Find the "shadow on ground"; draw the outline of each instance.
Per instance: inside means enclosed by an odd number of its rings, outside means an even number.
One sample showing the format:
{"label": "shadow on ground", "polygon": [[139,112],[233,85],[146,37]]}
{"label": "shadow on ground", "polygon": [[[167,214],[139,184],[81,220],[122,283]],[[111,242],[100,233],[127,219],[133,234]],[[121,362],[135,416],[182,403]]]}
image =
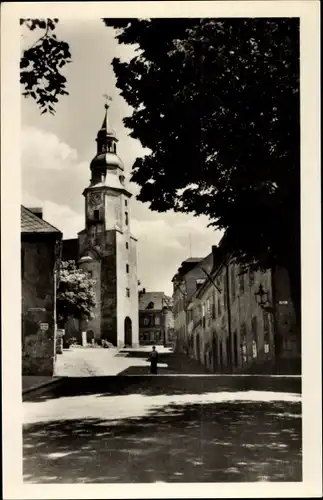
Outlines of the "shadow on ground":
{"label": "shadow on ground", "polygon": [[240,402],[234,403],[168,405],[160,409],[152,409],[147,416],[139,418],[126,418],[117,420],[85,419],[64,420],[33,424],[24,427],[24,481],[39,483],[82,483],[153,482],[157,481],[172,482],[214,482],[301,481],[301,403],[270,402]]}
{"label": "shadow on ground", "polygon": [[23,396],[24,401],[39,402],[64,397],[69,397],[94,394],[99,394],[103,396],[127,395],[136,393],[148,396],[158,395],[193,394],[199,394],[211,392],[249,391],[253,390],[294,393],[301,394],[301,378],[297,377],[247,376],[193,376],[195,375],[181,377],[177,375],[164,377],[156,375],[149,376],[107,377],[65,377],[60,384],[44,391],[35,391]]}
{"label": "shadow on ground", "polygon": [[[160,352],[158,357],[159,363],[167,365],[167,368],[159,368],[159,373],[175,374],[179,373],[188,375],[195,374],[208,374],[213,373],[201,363],[187,356],[169,351],[171,352]],[[117,355],[124,357],[138,359],[148,360],[149,352],[137,350],[123,350]],[[119,373],[119,375],[132,375],[150,373],[150,366],[138,366],[134,365]]]}

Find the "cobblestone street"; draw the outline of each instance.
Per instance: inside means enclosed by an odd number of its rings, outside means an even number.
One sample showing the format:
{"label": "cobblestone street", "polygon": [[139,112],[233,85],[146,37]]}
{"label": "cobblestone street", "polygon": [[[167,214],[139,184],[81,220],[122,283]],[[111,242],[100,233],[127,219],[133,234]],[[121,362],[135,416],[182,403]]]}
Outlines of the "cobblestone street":
{"label": "cobblestone street", "polygon": [[121,377],[72,377],[64,379],[61,384],[44,393],[30,395],[24,405],[24,480],[33,483],[74,483],[163,482],[290,481],[301,481],[301,410],[300,377],[242,377],[197,375],[187,376],[143,376]]}
{"label": "cobblestone street", "polygon": [[[141,375],[150,373],[150,366],[148,357],[151,347],[140,347],[140,349],[119,350],[116,348],[107,349],[99,348],[89,348],[73,347],[70,349],[64,350],[63,354],[57,356],[56,371],[56,376],[80,377],[85,376]],[[203,365],[182,355],[174,354],[171,349],[158,346],[159,357],[158,370],[160,374],[173,374],[180,373],[192,374],[207,373]]]}

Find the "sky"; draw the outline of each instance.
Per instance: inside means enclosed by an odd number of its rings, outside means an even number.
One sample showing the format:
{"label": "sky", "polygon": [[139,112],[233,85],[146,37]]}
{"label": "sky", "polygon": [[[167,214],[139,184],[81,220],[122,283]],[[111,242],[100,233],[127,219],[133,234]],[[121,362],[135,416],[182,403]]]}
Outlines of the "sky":
{"label": "sky", "polygon": [[[109,112],[110,122],[117,132],[118,140],[118,153],[124,162],[126,175],[129,177],[135,159],[146,154],[140,142],[129,137],[130,131],[123,126],[123,118],[131,115],[131,109],[119,94],[111,62],[114,56],[126,61],[135,55],[134,47],[119,45],[114,36],[114,29],[105,27],[101,20],[76,21],[61,19],[55,31],[58,37],[69,43],[73,62],[67,65],[64,73],[67,79],[69,95],[62,97],[57,105],[55,115],[41,115],[36,103],[32,99],[21,98],[21,126],[22,203],[27,207],[38,206],[43,207],[43,218],[63,232],[63,238],[75,238],[85,223],[83,189],[89,185],[90,173],[89,165],[96,152],[95,138],[104,116],[104,93],[108,93],[113,99]],[[208,218],[170,212],[160,213],[151,211],[148,204],[144,204],[134,199],[140,188],[134,183],[129,184],[133,194],[131,205],[131,231],[138,239],[138,276],[142,286],[148,291],[163,291],[168,294],[172,294],[171,280],[182,261],[189,257],[203,257],[211,252],[211,246],[218,243],[222,234],[207,227]],[[22,27],[21,49],[28,47],[39,34]]]}

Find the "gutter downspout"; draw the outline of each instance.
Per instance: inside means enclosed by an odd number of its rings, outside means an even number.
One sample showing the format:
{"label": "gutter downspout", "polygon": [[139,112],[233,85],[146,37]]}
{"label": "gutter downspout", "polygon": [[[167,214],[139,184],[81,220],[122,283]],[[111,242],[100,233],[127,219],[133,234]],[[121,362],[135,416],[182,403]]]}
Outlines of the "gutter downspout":
{"label": "gutter downspout", "polygon": [[230,301],[231,291],[229,284],[229,266],[226,262],[225,264],[226,272],[226,277],[227,297],[227,304],[228,324],[229,343],[230,347],[230,364],[229,368],[231,373],[233,372],[232,365],[232,336],[231,315],[231,305]]}

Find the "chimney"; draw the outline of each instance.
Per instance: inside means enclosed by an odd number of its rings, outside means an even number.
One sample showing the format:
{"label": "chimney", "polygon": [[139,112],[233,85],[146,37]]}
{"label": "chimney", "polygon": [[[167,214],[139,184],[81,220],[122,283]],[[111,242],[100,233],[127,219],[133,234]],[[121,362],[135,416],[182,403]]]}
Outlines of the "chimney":
{"label": "chimney", "polygon": [[33,207],[28,209],[30,210],[30,211],[39,218],[42,219],[43,217],[43,209],[40,207]]}
{"label": "chimney", "polygon": [[212,266],[213,270],[217,265],[219,257],[219,249],[217,245],[212,245],[213,264]]}

